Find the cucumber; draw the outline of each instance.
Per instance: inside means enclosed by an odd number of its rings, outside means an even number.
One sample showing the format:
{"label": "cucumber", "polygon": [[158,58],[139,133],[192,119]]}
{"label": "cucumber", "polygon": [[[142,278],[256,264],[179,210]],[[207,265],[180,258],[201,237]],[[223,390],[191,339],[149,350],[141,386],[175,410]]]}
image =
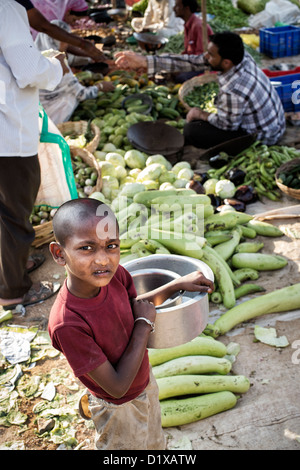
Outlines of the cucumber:
{"label": "cucumber", "polygon": [[277,227],[269,223],[254,219],[250,220],[247,224],[247,226],[255,230],[256,234],[264,236],[275,237],[284,235],[284,233]]}
{"label": "cucumber", "polygon": [[205,233],[205,237],[211,246],[214,246],[220,243],[226,242],[232,238],[232,234],[231,231],[227,230],[222,230],[216,231],[218,230],[213,230]]}
{"label": "cucumber", "polygon": [[196,194],[194,190],[190,189],[169,189],[167,190],[157,190],[145,191],[143,195],[140,193],[135,194],[133,198],[134,202],[135,202],[149,206],[151,205],[153,199],[162,196],[169,196],[190,195],[194,195]]}
{"label": "cucumber", "polygon": [[227,352],[227,348],[222,342],[215,340],[212,341],[212,338],[199,336],[188,342],[181,345],[169,348],[159,349],[149,349],[148,352],[150,364],[154,366],[161,364],[164,362],[183,356],[198,355],[204,355],[222,358]]}
{"label": "cucumber", "polygon": [[256,231],[252,228],[246,225],[240,225],[241,230],[242,234],[243,237],[247,238],[254,239],[257,235]]}
{"label": "cucumber", "polygon": [[229,272],[225,265],[226,261],[219,259],[217,254],[212,253],[213,249],[209,250],[209,247],[205,246],[202,249],[202,256],[201,260],[209,266],[213,272],[219,287],[219,290],[222,296],[224,306],[227,308],[232,308],[235,304],[234,284]]}
{"label": "cucumber", "polygon": [[262,242],[243,242],[238,245],[235,250],[238,253],[256,253],[261,250],[264,246],[264,243]]}
{"label": "cucumber", "polygon": [[231,371],[232,363],[224,357],[219,358],[217,357],[206,355],[196,355],[194,356],[184,356],[176,358],[153,367],[152,370],[153,374],[156,379],[164,377],[168,377],[180,375],[204,374],[213,373],[222,375],[226,375]]}
{"label": "cucumber", "polygon": [[250,268],[241,268],[234,271],[234,274],[237,280],[241,282],[248,280],[257,280],[259,277],[259,273],[257,270]]}
{"label": "cucumber", "polygon": [[156,380],[159,390],[159,400],[161,400],[172,397],[195,394],[203,394],[224,391],[228,391],[236,393],[244,393],[248,391],[250,387],[250,383],[247,377],[240,375],[235,376],[203,375],[177,375],[177,376],[157,378]]}
{"label": "cucumber", "polygon": [[231,231],[232,237],[230,240],[219,244],[214,247],[215,252],[216,252],[226,261],[232,256],[238,246],[240,241],[241,233],[239,229],[234,229]]}
{"label": "cucumber", "polygon": [[234,228],[237,224],[237,220],[232,211],[228,212],[218,213],[212,215],[205,220],[205,226],[204,224],[205,231],[220,230],[226,230]]}
{"label": "cucumber", "polygon": [[190,195],[179,195],[173,196],[162,195],[153,199],[152,200],[152,204],[171,206],[177,204],[183,207],[186,205],[191,205],[195,206],[199,204],[200,205],[211,205],[211,201],[208,195],[200,194],[192,194]]}
{"label": "cucumber", "polygon": [[288,262],[287,259],[279,255],[275,255],[259,253],[236,253],[231,257],[232,266],[236,268],[250,268],[254,269],[258,271],[275,270],[280,269],[286,266]]}
{"label": "cucumber", "polygon": [[220,391],[222,392],[217,392],[184,399],[168,399],[160,402],[161,410],[162,427],[169,427],[182,425],[197,421],[216,414],[231,409],[236,405],[237,399],[233,393],[229,391]]}
{"label": "cucumber", "polygon": [[263,292],[266,290],[263,287],[256,284],[249,283],[247,284],[243,284],[243,285],[236,288],[235,289],[235,295],[236,299],[238,299],[246,295],[258,292]]}

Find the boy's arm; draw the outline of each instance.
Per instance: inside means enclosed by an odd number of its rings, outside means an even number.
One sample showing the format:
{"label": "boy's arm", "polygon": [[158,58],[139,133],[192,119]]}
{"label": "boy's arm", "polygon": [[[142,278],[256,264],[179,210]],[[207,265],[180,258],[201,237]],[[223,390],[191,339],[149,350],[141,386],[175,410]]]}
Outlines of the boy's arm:
{"label": "boy's arm", "polygon": [[[96,383],[110,395],[116,398],[120,398],[125,395],[134,379],[142,363],[147,345],[148,337],[152,330],[151,325],[144,320],[140,320],[135,322],[131,338],[122,356],[117,364],[113,366],[109,361],[103,363],[88,374]],[[135,319],[139,318],[145,318],[152,322],[155,320],[156,313],[154,305],[146,301],[133,299],[133,311]]]}
{"label": "boy's arm", "polygon": [[183,290],[193,292],[202,292],[209,293],[213,292],[214,286],[212,281],[208,279],[199,271],[196,271],[170,282],[154,290],[138,296],[137,299],[142,300],[147,300],[154,303],[154,305],[159,305],[169,298],[176,292]]}

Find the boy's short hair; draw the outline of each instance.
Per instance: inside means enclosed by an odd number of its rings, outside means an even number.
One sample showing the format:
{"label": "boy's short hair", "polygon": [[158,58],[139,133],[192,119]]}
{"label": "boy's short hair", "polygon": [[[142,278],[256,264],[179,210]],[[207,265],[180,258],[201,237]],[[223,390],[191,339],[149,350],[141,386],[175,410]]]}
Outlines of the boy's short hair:
{"label": "boy's short hair", "polygon": [[118,221],[109,206],[99,200],[91,198],[80,198],[67,201],[60,206],[53,217],[53,230],[56,241],[63,246],[65,246],[67,239],[71,237],[79,225],[83,225],[86,221],[92,217],[99,217],[99,221],[105,217],[111,217],[117,231],[118,231]]}
{"label": "boy's short hair", "polygon": [[194,13],[199,10],[199,6],[197,0],[182,0],[182,6],[185,7],[189,7],[192,13]]}
{"label": "boy's short hair", "polygon": [[241,37],[237,34],[230,31],[226,31],[222,32],[209,36],[209,41],[213,42],[218,48],[218,53],[223,59],[227,59],[231,60],[234,65],[238,64],[243,60],[244,54],[244,45]]}

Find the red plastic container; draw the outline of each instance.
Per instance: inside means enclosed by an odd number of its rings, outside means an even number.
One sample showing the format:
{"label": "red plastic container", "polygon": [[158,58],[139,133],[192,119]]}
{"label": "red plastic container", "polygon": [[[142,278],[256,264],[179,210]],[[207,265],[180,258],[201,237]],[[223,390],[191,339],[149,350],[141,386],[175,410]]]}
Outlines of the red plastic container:
{"label": "red plastic container", "polygon": [[273,71],[266,69],[262,69],[262,70],[267,76],[271,78],[283,76],[293,74],[300,73],[300,67],[296,67],[296,68],[286,71]]}

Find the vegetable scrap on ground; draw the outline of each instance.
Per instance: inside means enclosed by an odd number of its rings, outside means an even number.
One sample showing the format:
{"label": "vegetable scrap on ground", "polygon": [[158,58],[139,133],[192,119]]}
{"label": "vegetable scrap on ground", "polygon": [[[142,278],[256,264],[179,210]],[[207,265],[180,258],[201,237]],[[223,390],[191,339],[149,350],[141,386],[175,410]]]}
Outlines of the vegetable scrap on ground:
{"label": "vegetable scrap on ground", "polygon": [[[141,152],[133,147],[126,134],[130,126],[139,122],[161,119],[182,132],[186,112],[178,96],[179,85],[170,84],[158,85],[143,74],[136,74],[125,71],[112,71],[103,79],[115,82],[115,91],[104,94],[100,92],[97,100],[88,100],[79,105],[72,118],[74,122],[84,119],[100,129],[100,141],[89,163],[76,151],[72,153],[72,164],[79,197],[95,197],[109,204],[116,214],[120,225],[121,243],[121,263],[157,253],[186,255],[196,257],[207,263],[215,275],[215,292],[211,294],[209,323],[202,334],[190,342],[175,348],[149,350],[149,357],[159,388],[163,425],[169,450],[257,449],[299,450],[300,442],[299,376],[300,268],[299,250],[300,238],[299,207],[297,200],[288,196],[279,189],[277,182],[297,190],[297,182],[278,168],[299,157],[300,151],[293,145],[266,146],[257,141],[235,157],[222,152],[210,160],[203,171],[196,168],[187,149],[181,162],[171,162],[164,155]],[[47,321],[53,298],[39,304],[12,312],[0,312],[1,363],[0,374],[0,449],[69,449],[93,449],[93,425],[78,414],[78,400],[83,391],[81,384],[74,378],[63,356],[53,349],[46,333]],[[212,25],[214,30],[247,26],[247,14],[232,7],[231,1],[207,2],[208,12],[216,15]],[[63,281],[65,273],[52,262],[46,244],[38,248],[46,257],[46,263],[32,275],[35,280],[41,275]],[[35,207],[31,221],[36,226],[41,226],[53,217],[56,210],[45,202],[43,206]],[[89,132],[81,135],[65,135],[66,142],[83,150],[94,135],[90,124]],[[146,105],[139,99],[132,99],[123,107],[123,100],[140,91],[152,99],[152,111],[146,115]],[[162,51],[179,53],[182,49],[182,35],[177,35]],[[86,70],[76,75],[84,83],[93,84],[100,76]],[[123,24],[114,29],[119,47],[130,32]],[[105,34],[105,28],[85,23],[82,34]],[[202,90],[196,90],[187,100],[201,99]],[[253,45],[252,54],[256,53],[255,38],[244,38]],[[211,105],[211,95],[205,97],[203,108]],[[101,190],[96,189],[99,178],[98,168],[101,172]],[[298,166],[292,175],[299,179]],[[190,208],[182,215],[183,205]],[[154,204],[157,212],[150,210]],[[194,248],[190,251],[191,240]]]}

